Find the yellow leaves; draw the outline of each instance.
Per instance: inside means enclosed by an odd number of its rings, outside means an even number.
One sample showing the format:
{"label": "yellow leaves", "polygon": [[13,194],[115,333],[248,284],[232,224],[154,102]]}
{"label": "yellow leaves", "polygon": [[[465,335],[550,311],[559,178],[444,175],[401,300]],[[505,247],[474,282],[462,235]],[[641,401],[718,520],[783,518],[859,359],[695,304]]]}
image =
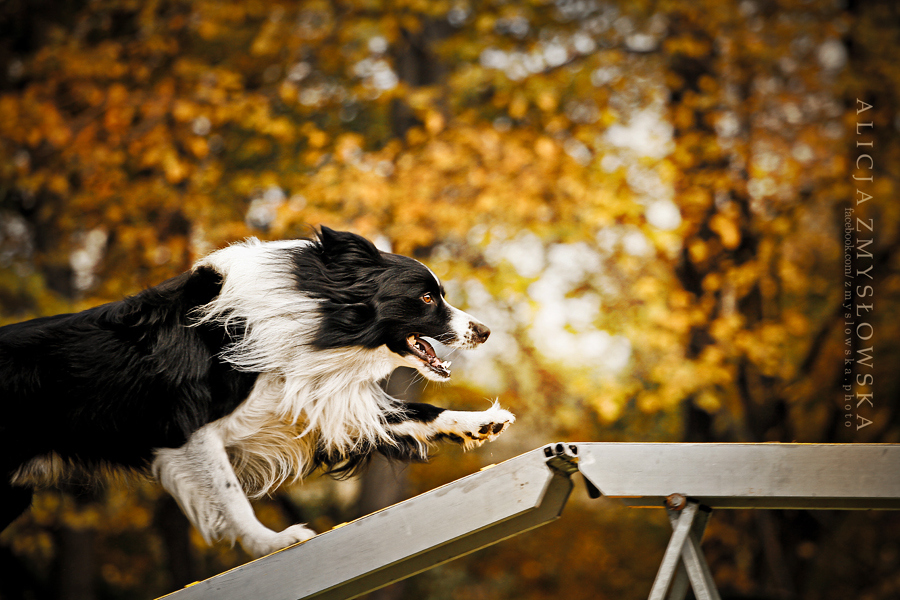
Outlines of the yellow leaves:
{"label": "yellow leaves", "polygon": [[428,133],[432,135],[437,135],[443,130],[446,124],[444,116],[438,110],[431,110],[427,112],[425,119],[425,128]]}
{"label": "yellow leaves", "polygon": [[440,171],[445,172],[453,171],[457,169],[459,165],[456,149],[447,143],[439,140],[429,144],[426,149],[426,157],[431,163],[433,167]]}
{"label": "yellow leaves", "polygon": [[620,417],[625,407],[624,403],[618,402],[614,399],[608,396],[600,397],[595,404],[597,410],[601,418],[608,423],[613,423]]}
{"label": "yellow leaves", "polygon": [[474,146],[478,152],[483,158],[485,163],[491,164],[499,159],[501,155],[502,145],[502,140],[500,134],[493,128],[468,129],[469,136],[468,143]]}
{"label": "yellow leaves", "polygon": [[195,26],[195,30],[202,40],[212,40],[219,36],[222,29],[218,23],[209,18],[200,18]]}
{"label": "yellow leaves", "polygon": [[544,90],[538,94],[536,101],[537,106],[542,110],[546,112],[552,112],[557,109],[559,104],[557,94],[550,90]]}
{"label": "yellow leaves", "polygon": [[522,94],[517,92],[513,97],[509,105],[508,110],[510,117],[517,119],[523,118],[527,112],[528,108],[528,99]]}
{"label": "yellow leaves", "polygon": [[21,137],[20,129],[12,126],[20,121],[21,117],[21,98],[10,94],[2,94],[0,97],[0,115],[4,115],[0,122],[0,130],[7,139],[14,137],[12,136]]}
{"label": "yellow leaves", "polygon": [[744,320],[739,314],[729,314],[715,319],[710,325],[710,333],[714,339],[726,346],[733,339],[744,326]]}
{"label": "yellow leaves", "polygon": [[55,173],[48,176],[46,187],[49,191],[59,196],[64,196],[68,194],[70,188],[68,179],[62,174],[58,173]]}
{"label": "yellow leaves", "polygon": [[706,242],[699,238],[695,238],[688,241],[688,247],[687,247],[691,262],[694,264],[700,265],[706,262],[710,255],[709,246]]}
{"label": "yellow leaves", "polygon": [[727,216],[721,213],[718,213],[710,219],[709,225],[711,230],[718,234],[723,246],[729,250],[734,250],[740,245],[741,239],[741,233],[736,219],[737,215],[731,216]]}
{"label": "yellow leaves", "polygon": [[113,136],[112,142],[117,143],[127,134],[132,124],[135,114],[135,110],[134,106],[126,104],[120,104],[118,105],[110,105],[105,112],[103,118],[103,126],[107,133]]}
{"label": "yellow leaves", "polygon": [[695,124],[695,113],[693,109],[684,103],[682,103],[675,106],[674,110],[671,112],[673,125],[679,129],[684,130],[690,130]]}
{"label": "yellow leaves", "polygon": [[35,148],[46,142],[59,150],[69,143],[72,137],[72,132],[65,119],[54,104],[29,95],[18,97],[11,95],[0,96],[0,131],[6,139],[21,145],[25,145]]}
{"label": "yellow leaves", "polygon": [[659,388],[655,391],[651,391],[642,395],[640,401],[645,412],[655,412],[675,405],[694,392],[703,383],[693,365],[682,357],[674,354],[662,358],[654,364],[650,374],[654,381],[660,382]]}
{"label": "yellow leaves", "polygon": [[475,29],[482,34],[488,34],[493,30],[496,20],[493,14],[479,13],[475,22]]}
{"label": "yellow leaves", "polygon": [[263,130],[280,142],[285,143],[292,142],[296,136],[296,129],[294,124],[290,119],[283,117],[279,117],[271,120]]}
{"label": "yellow leaves", "polygon": [[715,94],[719,88],[719,83],[711,76],[707,74],[704,74],[699,77],[698,82],[699,87],[702,92],[707,95]]}
{"label": "yellow leaves", "polygon": [[421,127],[411,127],[406,133],[406,141],[411,146],[418,146],[427,142],[428,138],[427,134]]}
{"label": "yellow leaves", "polygon": [[639,394],[639,405],[644,412],[654,412],[668,409],[678,404],[685,398],[692,397],[706,409],[713,412],[719,409],[721,405],[719,394],[734,381],[733,357],[725,353],[720,346],[709,346],[693,361],[675,352],[658,357],[654,362],[649,375],[656,386]]}
{"label": "yellow leaves", "polygon": [[563,134],[569,126],[569,121],[564,115],[556,115],[548,120],[544,128],[547,133],[558,135]]}
{"label": "yellow leaves", "polygon": [[695,396],[694,403],[698,408],[710,414],[714,414],[720,410],[722,406],[721,398],[717,395],[708,390],[703,390]]}
{"label": "yellow leaves", "polygon": [[253,56],[261,56],[275,54],[281,49],[281,41],[286,33],[279,19],[269,18],[263,24],[258,35],[253,41],[250,47],[250,54]]}
{"label": "yellow leaves", "polygon": [[620,118],[616,111],[608,109],[604,109],[600,111],[599,123],[603,128],[607,128],[619,122]]}
{"label": "yellow leaves", "polygon": [[766,376],[782,379],[789,379],[794,376],[796,366],[792,360],[789,350],[790,334],[782,322],[764,322],[753,330],[739,333],[735,342],[736,347],[742,350],[753,364],[759,369],[760,373]]}
{"label": "yellow leaves", "polygon": [[197,117],[199,113],[198,107],[195,103],[181,99],[176,99],[173,104],[171,111],[172,116],[178,121],[185,123],[190,121]]}
{"label": "yellow leaves", "polygon": [[117,41],[105,40],[95,45],[68,45],[50,46],[42,48],[35,57],[33,66],[36,73],[49,74],[64,72],[68,78],[75,80],[81,79],[98,80],[109,82],[119,79],[128,72],[128,65],[122,56],[122,45]]}
{"label": "yellow leaves", "polygon": [[[302,129],[306,135],[309,147],[316,149],[320,149],[326,145],[328,141],[328,134],[312,125],[308,125]],[[349,138],[343,138],[346,140]]]}
{"label": "yellow leaves", "polygon": [[666,290],[662,281],[652,276],[645,276],[640,278],[634,283],[633,288],[634,294],[638,297],[647,300],[654,300],[664,296]]}
{"label": "yellow leaves", "polygon": [[535,143],[535,151],[538,156],[546,160],[556,160],[559,154],[559,148],[554,141],[547,137],[540,136]]}
{"label": "yellow leaves", "polygon": [[289,81],[283,81],[279,87],[279,99],[286,104],[293,104],[298,100],[299,91],[296,85]]}
{"label": "yellow leaves", "polygon": [[411,0],[411,12],[404,12],[399,15],[398,24],[400,28],[412,34],[417,34],[421,32],[423,27],[423,22],[415,13],[426,12],[432,3],[427,0]]}
{"label": "yellow leaves", "polygon": [[702,58],[710,54],[711,50],[711,45],[710,41],[693,36],[687,35],[671,36],[666,38],[663,44],[665,52],[670,55],[683,55],[690,58]]}
{"label": "yellow leaves", "polygon": [[[140,138],[136,139],[129,144],[129,154],[136,159],[138,166],[143,169],[159,169],[164,175],[168,183],[173,184],[180,183],[191,173],[187,163],[181,159],[178,152],[172,145],[172,138],[167,128],[159,124]],[[190,138],[187,143],[196,155],[201,155],[206,151],[203,147],[206,141],[199,138]]]}
{"label": "yellow leaves", "polygon": [[202,160],[208,157],[209,153],[209,145],[206,139],[201,137],[192,137],[185,142],[188,149],[195,158]]}
{"label": "yellow leaves", "polygon": [[309,2],[305,2],[298,14],[296,26],[296,32],[302,39],[308,42],[319,42],[332,33],[336,24],[335,5],[327,0],[313,0]]}

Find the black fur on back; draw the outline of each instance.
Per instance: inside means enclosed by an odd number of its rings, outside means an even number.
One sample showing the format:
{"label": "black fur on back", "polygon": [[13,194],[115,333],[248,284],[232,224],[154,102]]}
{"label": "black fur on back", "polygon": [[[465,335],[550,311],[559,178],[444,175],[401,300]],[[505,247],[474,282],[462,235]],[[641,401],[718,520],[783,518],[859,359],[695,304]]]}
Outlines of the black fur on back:
{"label": "black fur on back", "polygon": [[3,450],[0,465],[2,476],[7,477],[20,465],[35,457],[54,453],[64,460],[89,467],[106,464],[137,468],[147,465],[155,448],[178,447],[199,427],[232,411],[248,394],[258,374],[238,372],[216,357],[231,340],[221,327],[214,325],[190,326],[192,311],[214,298],[221,288],[221,277],[208,267],[183,274],[129,298],[77,313],[41,318],[0,328],[0,400],[5,417],[0,422],[0,438]]}

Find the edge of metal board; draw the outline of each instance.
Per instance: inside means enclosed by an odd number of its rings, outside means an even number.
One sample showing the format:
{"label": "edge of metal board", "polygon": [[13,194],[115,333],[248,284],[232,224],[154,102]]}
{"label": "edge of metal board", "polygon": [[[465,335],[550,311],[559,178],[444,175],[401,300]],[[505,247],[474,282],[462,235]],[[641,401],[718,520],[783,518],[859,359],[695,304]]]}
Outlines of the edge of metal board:
{"label": "edge of metal board", "polygon": [[791,444],[769,443],[748,444],[732,443],[613,443],[589,442],[577,443],[579,459],[578,467],[585,478],[606,496],[617,498],[634,507],[663,507],[669,494],[681,494],[712,508],[798,509],[900,509],[900,444]]}
{"label": "edge of metal board", "polygon": [[319,535],[309,540],[233,569],[165,596],[168,600],[189,600],[214,597],[218,600],[241,600],[252,597],[270,600],[296,600],[300,598],[334,599],[355,597],[559,518],[573,485],[569,477],[549,467],[541,449],[537,449]]}
{"label": "edge of metal board", "polygon": [[569,478],[558,474],[553,476],[541,504],[529,511],[504,521],[496,523],[483,530],[468,534],[375,572],[353,581],[343,583],[339,586],[307,597],[319,600],[336,600],[356,597],[417,574],[546,524],[559,518],[573,485]]}

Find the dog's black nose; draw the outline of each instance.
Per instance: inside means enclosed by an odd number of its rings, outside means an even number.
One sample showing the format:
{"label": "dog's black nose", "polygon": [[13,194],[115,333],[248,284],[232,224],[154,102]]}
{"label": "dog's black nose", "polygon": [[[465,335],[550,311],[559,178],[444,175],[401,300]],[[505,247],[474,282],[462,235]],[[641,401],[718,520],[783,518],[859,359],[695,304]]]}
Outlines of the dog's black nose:
{"label": "dog's black nose", "polygon": [[490,329],[486,326],[480,323],[472,323],[471,326],[474,341],[479,344],[483,343],[487,340],[491,333]]}

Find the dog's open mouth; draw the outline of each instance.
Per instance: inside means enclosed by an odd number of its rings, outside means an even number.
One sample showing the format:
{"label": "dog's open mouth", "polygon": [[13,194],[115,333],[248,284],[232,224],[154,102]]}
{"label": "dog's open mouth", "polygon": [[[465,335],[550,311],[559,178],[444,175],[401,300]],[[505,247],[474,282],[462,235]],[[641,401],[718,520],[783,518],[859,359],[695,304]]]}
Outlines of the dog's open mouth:
{"label": "dog's open mouth", "polygon": [[442,360],[438,358],[432,346],[417,334],[412,334],[407,337],[407,343],[412,353],[424,363],[429,368],[438,375],[444,378],[449,378],[451,374],[450,370],[451,362]]}

